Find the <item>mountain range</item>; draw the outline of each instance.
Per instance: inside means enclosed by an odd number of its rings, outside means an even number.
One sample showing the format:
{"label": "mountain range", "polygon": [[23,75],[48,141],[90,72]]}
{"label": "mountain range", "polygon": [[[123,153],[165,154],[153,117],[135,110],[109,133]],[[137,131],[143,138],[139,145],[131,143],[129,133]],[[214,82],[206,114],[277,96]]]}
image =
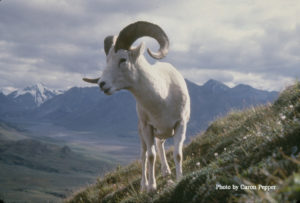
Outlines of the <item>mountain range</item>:
{"label": "mountain range", "polygon": [[[137,158],[139,153],[139,142],[137,132],[137,120],[135,102],[134,98],[129,92],[121,91],[111,96],[107,96],[100,92],[99,87],[74,87],[66,91],[51,90],[43,84],[37,84],[11,93],[7,95],[0,92],[0,183],[0,203],[2,198],[14,202],[22,201],[26,199],[32,202],[42,202],[46,199],[52,202],[59,202],[77,188],[96,179],[96,176],[100,175],[118,163],[124,164]],[[191,117],[188,127],[187,136],[190,137],[206,129],[211,121],[233,109],[237,110],[263,104],[274,101],[278,96],[278,92],[271,92],[259,90],[246,85],[241,85],[231,88],[215,80],[210,80],[201,86],[186,80],[191,100]]]}
{"label": "mountain range", "polygon": [[[137,119],[135,105],[135,101],[132,95],[125,91],[121,91],[111,96],[107,96],[100,92],[99,87],[74,87],[66,91],[57,91],[46,88],[43,84],[39,84],[5,95],[0,93],[0,115],[2,119],[11,122],[46,122],[69,129],[80,131],[91,131],[103,134],[122,136],[129,136],[137,134]],[[252,106],[263,104],[274,101],[278,97],[278,92],[272,92],[255,89],[250,86],[241,84],[231,88],[218,81],[211,79],[201,86],[190,81],[186,80],[191,99],[191,117],[188,128],[188,135],[192,135],[207,128],[210,122],[216,118],[225,114],[232,109],[239,110]]]}

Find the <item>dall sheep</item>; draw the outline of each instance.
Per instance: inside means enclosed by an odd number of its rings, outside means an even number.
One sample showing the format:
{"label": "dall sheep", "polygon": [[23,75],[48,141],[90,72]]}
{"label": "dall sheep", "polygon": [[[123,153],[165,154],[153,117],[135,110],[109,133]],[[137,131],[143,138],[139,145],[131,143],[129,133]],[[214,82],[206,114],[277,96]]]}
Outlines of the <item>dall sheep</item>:
{"label": "dall sheep", "polygon": [[167,36],[163,30],[157,25],[143,21],[139,21],[126,27],[116,36],[109,36],[105,38],[104,43],[107,64],[100,78],[93,79],[83,78],[84,82],[97,83],[105,94],[110,95],[119,90],[125,89],[131,92],[135,96],[138,119],[138,127],[141,143],[142,176],[141,183],[141,190],[149,192],[156,190],[155,169],[156,153],[155,144],[161,160],[161,168],[163,176],[171,175],[171,172],[165,154],[164,143],[167,138],[174,137],[174,159],[176,166],[176,177],[178,181],[182,176],[182,161],[183,157],[182,152],[183,143],[186,136],[186,129],[190,114],[190,99],[187,87],[183,77],[171,64],[167,63],[158,62],[153,65],[149,64],[143,55],[145,47],[143,41],[138,47],[132,48],[134,41],[141,37],[147,36],[156,39],[160,46],[159,51],[155,53],[147,49],[149,55],[155,59],[160,59],[166,56],[169,46],[169,41]]}

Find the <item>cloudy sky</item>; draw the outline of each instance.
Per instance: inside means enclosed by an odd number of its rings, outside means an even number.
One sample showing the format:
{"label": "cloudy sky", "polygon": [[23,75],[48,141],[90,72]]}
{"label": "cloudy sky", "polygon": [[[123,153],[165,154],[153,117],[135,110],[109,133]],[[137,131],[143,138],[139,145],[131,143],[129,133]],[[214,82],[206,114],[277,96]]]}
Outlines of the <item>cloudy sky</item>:
{"label": "cloudy sky", "polygon": [[[9,87],[20,88],[41,82],[52,88],[65,89],[72,86],[83,86],[87,85],[80,79],[85,76],[99,76],[105,65],[105,55],[103,49],[103,40],[107,35],[116,34],[125,26],[138,20],[146,20],[160,25],[169,36],[171,44],[169,54],[164,60],[171,63],[188,79],[201,85],[209,79],[213,78],[231,86],[242,83],[251,85],[257,88],[269,90],[281,90],[293,81],[300,78],[300,0],[187,0],[183,1],[175,0],[153,0],[149,1],[129,0],[116,1],[108,0],[0,0],[0,88],[8,89]],[[148,39],[145,44],[157,50],[157,43]]]}

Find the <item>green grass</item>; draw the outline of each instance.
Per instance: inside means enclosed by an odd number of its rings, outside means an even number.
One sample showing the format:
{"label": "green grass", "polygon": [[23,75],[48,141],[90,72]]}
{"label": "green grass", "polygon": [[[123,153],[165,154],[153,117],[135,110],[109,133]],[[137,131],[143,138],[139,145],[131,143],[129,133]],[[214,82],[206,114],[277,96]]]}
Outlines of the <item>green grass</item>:
{"label": "green grass", "polygon": [[[125,167],[120,167],[98,179],[96,184],[83,189],[72,196],[65,202],[168,202],[246,202],[295,202],[300,199],[300,82],[286,89],[273,104],[252,108],[239,112],[233,111],[224,118],[220,118],[213,122],[205,132],[196,136],[189,145],[184,148],[184,157],[183,168],[184,176],[181,181],[171,185],[167,179],[161,177],[159,161],[156,165],[156,176],[158,187],[156,192],[149,194],[139,192],[140,187],[141,169],[140,162],[137,161]],[[171,179],[175,180],[175,172],[171,149],[167,154],[172,173]],[[239,187],[237,190],[229,189],[222,190],[216,189],[216,185],[229,186],[235,185]],[[268,191],[263,190],[260,185],[267,186],[277,187]],[[240,186],[250,186],[254,189],[244,189]]]}

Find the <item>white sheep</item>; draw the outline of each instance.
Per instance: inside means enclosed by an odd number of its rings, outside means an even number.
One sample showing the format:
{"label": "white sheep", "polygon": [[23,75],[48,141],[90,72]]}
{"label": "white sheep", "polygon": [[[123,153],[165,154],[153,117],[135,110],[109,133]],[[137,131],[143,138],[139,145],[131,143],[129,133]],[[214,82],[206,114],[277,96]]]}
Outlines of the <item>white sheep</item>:
{"label": "white sheep", "polygon": [[[178,181],[182,176],[182,148],[186,132],[186,128],[190,115],[190,99],[187,87],[183,77],[171,64],[158,62],[153,65],[149,64],[143,55],[144,51],[144,42],[134,49],[130,47],[136,39],[144,36],[148,36],[157,40],[160,45],[160,49],[156,54],[147,49],[148,53],[155,59],[161,59],[168,53],[169,41],[167,36],[163,30],[157,25],[148,22],[140,21],[129,25],[122,30],[117,37],[111,36],[106,37],[104,41],[104,47],[107,58],[107,64],[101,78],[91,79],[83,78],[84,82],[97,83],[105,94],[110,95],[119,90],[125,89],[131,92],[135,96],[138,119],[138,127],[141,143],[142,175],[141,184],[141,190],[150,192],[156,190],[155,169],[156,154],[155,143],[161,160],[162,172],[163,176],[171,175],[171,172],[165,154],[164,143],[167,138],[174,137],[174,159],[176,166],[176,176]],[[147,169],[149,174],[147,179]]]}

